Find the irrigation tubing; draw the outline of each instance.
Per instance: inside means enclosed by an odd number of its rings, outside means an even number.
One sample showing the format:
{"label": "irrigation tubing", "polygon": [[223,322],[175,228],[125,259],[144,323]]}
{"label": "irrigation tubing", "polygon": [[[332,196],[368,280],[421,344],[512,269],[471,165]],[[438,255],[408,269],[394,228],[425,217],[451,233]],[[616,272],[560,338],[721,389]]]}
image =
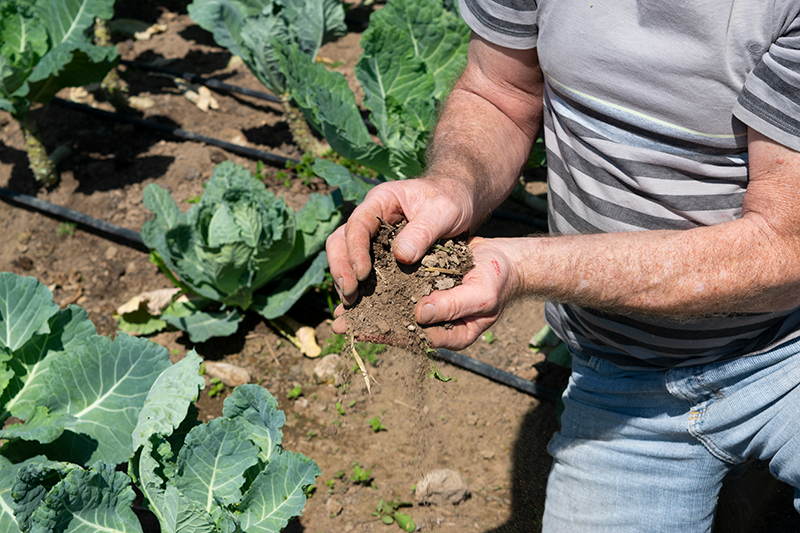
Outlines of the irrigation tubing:
{"label": "irrigation tubing", "polygon": [[[196,141],[219,147],[237,154],[275,164],[284,168],[287,163],[296,164],[300,163],[298,159],[289,158],[268,152],[242,146],[192,132],[173,126],[157,123],[118,113],[111,112],[54,97],[52,102],[67,108],[95,115],[106,119],[129,123],[135,126],[154,130],[186,140]],[[523,223],[535,228],[546,231],[548,227],[546,221],[502,210],[494,210],[493,216],[503,219]],[[381,182],[361,176],[357,176],[362,180],[373,185]]]}
{"label": "irrigation tubing", "polygon": [[193,83],[201,84],[218,91],[225,92],[237,93],[257,98],[276,103],[281,103],[280,98],[268,93],[257,91],[242,87],[228,84],[212,78],[206,78],[192,73],[180,71],[147,63],[125,60],[120,60],[120,64],[136,69],[161,73],[184,79]]}
{"label": "irrigation tubing", "polygon": [[186,140],[196,141],[223,148],[231,152],[283,166],[287,163],[299,163],[299,161],[263,151],[242,146],[185,130],[175,126],[161,124],[118,113],[114,113],[58,98],[54,98],[52,102],[67,108],[84,112],[108,119],[129,123],[141,127],[151,129]]}
{"label": "irrigation tubing", "polygon": [[[107,239],[133,248],[143,252],[149,252],[139,233],[95,218],[76,211],[41,200],[37,198],[0,187],[0,198],[14,204],[21,205],[52,216],[58,219],[75,223],[83,229]],[[456,352],[441,349],[437,351],[440,358],[450,363],[521,391],[536,396],[555,401],[557,394],[553,391]]]}
{"label": "irrigation tubing", "polygon": [[444,349],[438,349],[437,352],[438,357],[447,362],[480,375],[494,381],[508,386],[531,395],[556,402],[560,394],[553,390],[524,379],[477,360],[456,352]]}
{"label": "irrigation tubing", "polygon": [[[224,83],[212,78],[208,78],[191,73],[140,62],[125,60],[120,60],[120,64],[136,69],[161,73],[184,79],[193,83],[204,85],[220,92],[224,92],[237,93],[275,103],[281,103],[281,99],[272,94],[253,90],[239,86]],[[374,134],[377,130],[373,123],[368,119],[363,119],[364,123]]]}
{"label": "irrigation tubing", "polygon": [[145,246],[139,233],[92,217],[79,212],[4,188],[0,187],[0,197],[14,204],[25,206],[50,215],[58,219],[74,223],[91,232],[113,241],[123,244],[144,252],[149,252],[149,249]]}

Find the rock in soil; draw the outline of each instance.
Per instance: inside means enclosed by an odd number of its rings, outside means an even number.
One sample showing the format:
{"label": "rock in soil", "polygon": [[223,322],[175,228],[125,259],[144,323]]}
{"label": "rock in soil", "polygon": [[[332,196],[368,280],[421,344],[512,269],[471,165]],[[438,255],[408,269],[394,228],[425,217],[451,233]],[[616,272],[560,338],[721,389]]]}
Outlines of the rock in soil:
{"label": "rock in soil", "polygon": [[440,506],[447,504],[455,505],[463,501],[469,497],[470,493],[468,486],[457,471],[450,469],[440,469],[429,472],[416,485],[415,497],[420,504],[430,504]]}
{"label": "rock in soil", "polygon": [[218,378],[224,385],[231,387],[235,387],[250,382],[251,378],[250,373],[243,368],[227,363],[221,362],[205,361],[205,373],[212,378]]}
{"label": "rock in soil", "polygon": [[[355,336],[360,339],[402,346],[416,353],[424,353],[428,345],[424,327],[416,323],[414,312],[417,302],[435,290],[445,290],[460,285],[464,276],[473,266],[471,251],[466,243],[467,234],[451,239],[443,239],[436,243],[418,263],[406,265],[397,261],[392,251],[392,245],[395,237],[405,224],[393,226],[383,222],[372,242],[373,269],[368,278],[359,284],[359,298],[353,306],[346,308],[343,316]],[[438,326],[452,327],[452,324],[438,324]]]}

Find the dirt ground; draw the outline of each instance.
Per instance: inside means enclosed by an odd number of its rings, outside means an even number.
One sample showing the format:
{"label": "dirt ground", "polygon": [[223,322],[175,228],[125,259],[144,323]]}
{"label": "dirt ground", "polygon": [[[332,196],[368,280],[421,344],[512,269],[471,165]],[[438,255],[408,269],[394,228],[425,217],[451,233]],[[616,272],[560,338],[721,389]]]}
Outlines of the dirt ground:
{"label": "dirt ground", "polygon": [[[312,376],[317,359],[307,358],[257,316],[250,316],[235,336],[193,345],[182,332],[165,332],[151,336],[178,360],[192,347],[207,360],[228,362],[248,370],[252,380],[274,393],[287,415],[283,446],[313,458],[323,470],[302,517],[292,522],[288,530],[307,533],[397,531],[372,514],[381,499],[413,503],[406,511],[422,531],[539,532],[546,480],[551,460],[544,447],[558,426],[555,405],[441,361],[438,367],[450,382],[418,377],[410,354],[398,348],[387,348],[368,369],[374,379],[370,395],[357,372],[350,376],[349,385],[317,384]],[[29,170],[18,123],[0,111],[0,185],[138,232],[150,214],[141,203],[144,186],[154,182],[170,190],[179,205],[201,194],[215,164],[228,159],[256,171],[256,161],[197,142],[186,141],[53,105],[33,111],[49,150],[66,143],[73,153],[59,166],[61,181],[52,191],[37,187]],[[100,334],[115,335],[114,309],[140,292],[172,286],[143,251],[32,211],[0,201],[0,228],[6,239],[0,250],[0,270],[33,276],[50,286],[59,305],[76,303],[87,309]],[[294,158],[300,157],[278,105],[246,96],[214,93],[220,109],[203,112],[186,100],[171,78],[120,68],[131,95],[150,99],[153,103],[137,117]],[[261,84],[187,17],[184,2],[119,1],[116,16],[163,23],[168,29],[147,41],[119,40],[123,59],[147,62],[160,61],[170,68],[213,77],[231,84],[263,91]],[[461,353],[557,391],[565,384],[566,372],[529,350],[528,341],[544,324],[542,303],[518,301],[491,330],[495,339],[479,341]],[[418,505],[413,490],[426,473],[439,469],[455,469],[465,482],[471,496],[458,504]],[[320,55],[328,59],[355,84],[352,71],[360,52],[358,27],[347,36],[324,47]],[[315,329],[320,344],[331,338],[330,315],[323,297],[312,294],[291,316]],[[267,186],[298,209],[311,192],[328,190],[322,181],[284,183],[267,179]],[[533,233],[533,227],[493,218],[479,232],[485,236],[511,236]],[[204,390],[197,403],[204,421],[219,416],[228,387],[212,397]],[[355,465],[370,471],[363,482],[353,479]],[[374,432],[370,421],[377,417],[384,428]],[[286,396],[299,385],[303,395],[290,399]],[[97,102],[98,108],[112,110],[108,103]],[[68,100],[69,90],[58,95]]]}

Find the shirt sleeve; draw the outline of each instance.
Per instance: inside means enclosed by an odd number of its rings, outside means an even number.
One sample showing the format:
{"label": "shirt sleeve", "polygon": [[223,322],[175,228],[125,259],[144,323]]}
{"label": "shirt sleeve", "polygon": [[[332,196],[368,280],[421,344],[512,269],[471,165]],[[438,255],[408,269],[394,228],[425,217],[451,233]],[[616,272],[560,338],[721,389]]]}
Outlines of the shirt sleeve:
{"label": "shirt sleeve", "polygon": [[476,33],[485,39],[495,44],[512,49],[526,50],[536,47],[538,34],[537,13],[537,0],[458,0],[461,15],[470,28]]}
{"label": "shirt sleeve", "polygon": [[784,24],[779,36],[770,46],[757,65],[748,75],[733,110],[734,115],[747,125],[773,140],[795,150],[800,151],[800,17],[796,12],[793,19]]}

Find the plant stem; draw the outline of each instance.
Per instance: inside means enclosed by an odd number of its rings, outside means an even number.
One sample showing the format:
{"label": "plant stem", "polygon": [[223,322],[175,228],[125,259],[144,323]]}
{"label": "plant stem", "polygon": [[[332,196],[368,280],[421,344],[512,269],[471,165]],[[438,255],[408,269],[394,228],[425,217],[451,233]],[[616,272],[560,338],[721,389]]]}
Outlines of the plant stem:
{"label": "plant stem", "polygon": [[56,165],[50,158],[45,147],[40,138],[38,127],[34,118],[30,113],[26,113],[20,122],[24,134],[25,146],[29,161],[29,166],[37,182],[43,183],[48,187],[54,186],[58,181],[59,177],[56,171]]}
{"label": "plant stem", "polygon": [[[109,102],[118,110],[124,110],[129,108],[128,99],[127,100],[128,92],[127,88],[123,83],[116,67],[114,67],[108,73],[102,81],[101,86],[104,91]],[[94,27],[94,40],[96,45],[101,46],[113,46],[111,38],[111,33],[107,20],[96,17]]]}
{"label": "plant stem", "polygon": [[304,154],[308,153],[316,157],[321,157],[329,148],[323,144],[314,136],[308,123],[299,108],[291,102],[291,98],[287,95],[281,96],[281,105],[289,126],[294,141]]}

